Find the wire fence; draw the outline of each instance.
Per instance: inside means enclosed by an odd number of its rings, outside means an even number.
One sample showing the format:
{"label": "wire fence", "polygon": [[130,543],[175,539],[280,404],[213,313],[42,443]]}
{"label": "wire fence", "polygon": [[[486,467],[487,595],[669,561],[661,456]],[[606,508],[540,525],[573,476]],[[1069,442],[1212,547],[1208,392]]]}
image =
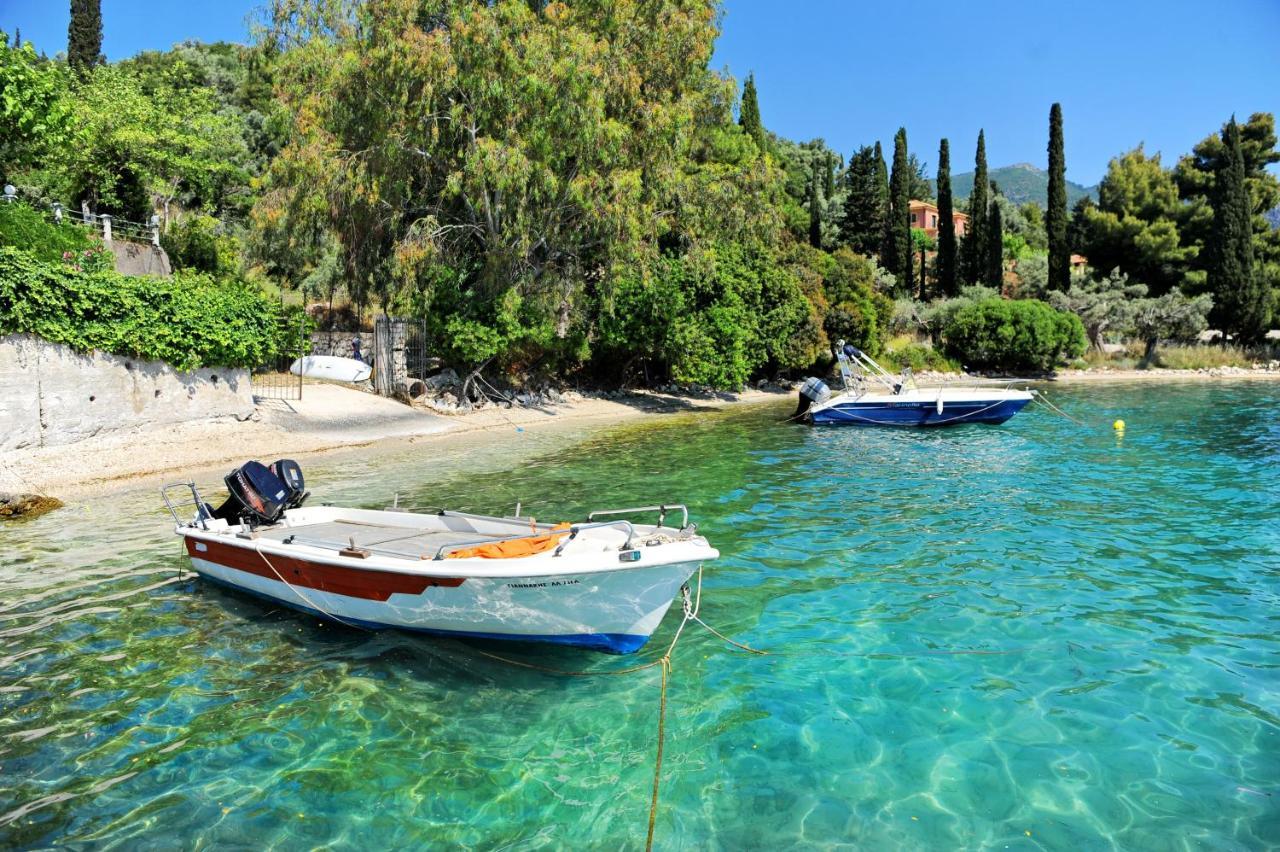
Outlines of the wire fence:
{"label": "wire fence", "polygon": [[[25,199],[27,204],[50,218],[55,224],[78,226],[94,232],[107,243],[118,239],[159,244],[160,221],[158,216],[153,216],[151,222],[139,222],[108,214],[95,214],[86,207],[77,208],[66,206],[59,202]],[[13,187],[7,187],[2,203],[12,203],[18,199],[16,192],[7,192]]]}

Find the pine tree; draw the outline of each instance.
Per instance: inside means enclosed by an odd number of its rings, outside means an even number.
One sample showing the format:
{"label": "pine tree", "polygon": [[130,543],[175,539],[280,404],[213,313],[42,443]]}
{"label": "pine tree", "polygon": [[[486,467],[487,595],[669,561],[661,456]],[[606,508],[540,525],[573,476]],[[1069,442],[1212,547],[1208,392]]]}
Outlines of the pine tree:
{"label": "pine tree", "polygon": [[809,241],[811,246],[815,248],[821,248],[821,201],[819,195],[819,182],[821,178],[821,169],[825,158],[814,157],[810,176],[808,196],[809,224]]}
{"label": "pine tree", "polygon": [[1048,151],[1048,205],[1045,219],[1048,249],[1048,289],[1066,292],[1070,286],[1070,250],[1067,238],[1067,204],[1061,104],[1055,103],[1051,106]]}
{"label": "pine tree", "polygon": [[968,208],[969,219],[964,240],[961,246],[961,279],[967,283],[978,283],[986,279],[988,259],[988,243],[986,236],[988,221],[988,171],[986,159],[984,132],[980,130],[977,143],[973,189],[969,199]]}
{"label": "pine tree", "polygon": [[758,149],[761,153],[766,152],[766,141],[758,104],[758,99],[753,75],[748,75],[744,84],[740,110],[739,124],[743,129],[755,142]]}
{"label": "pine tree", "polygon": [[869,146],[863,146],[851,157],[843,178],[846,192],[839,234],[840,243],[863,255],[871,255],[877,251],[883,227],[883,209],[878,183],[878,171],[874,150]]}
{"label": "pine tree", "polygon": [[910,191],[909,162],[905,128],[900,127],[895,137],[893,165],[889,181],[888,205],[881,249],[881,265],[894,274],[898,281],[899,289],[909,293],[912,289],[913,270],[909,214]]}
{"label": "pine tree", "polygon": [[1245,180],[1245,171],[1239,126],[1233,117],[1223,132],[1224,154],[1215,177],[1213,226],[1207,246],[1207,284],[1214,297],[1214,321],[1222,330],[1235,336],[1238,342],[1253,343],[1262,340],[1269,326],[1270,312],[1267,288],[1254,266],[1251,203]]}
{"label": "pine tree", "polygon": [[940,141],[939,160],[937,179],[937,196],[939,212],[938,237],[938,253],[935,262],[935,275],[938,289],[943,297],[957,296],[959,291],[956,274],[957,248],[954,220],[954,208],[951,184],[949,156],[949,141],[945,138]]}
{"label": "pine tree", "polygon": [[984,278],[987,285],[1003,290],[1003,275],[1004,271],[1003,254],[1003,224],[1001,206],[994,201],[999,190],[993,180],[991,186],[991,194],[992,200],[985,237],[987,244],[986,272]]}
{"label": "pine tree", "polygon": [[80,74],[87,73],[90,69],[104,61],[101,52],[103,35],[100,0],[71,0],[70,7],[71,14],[68,31],[68,65]]}

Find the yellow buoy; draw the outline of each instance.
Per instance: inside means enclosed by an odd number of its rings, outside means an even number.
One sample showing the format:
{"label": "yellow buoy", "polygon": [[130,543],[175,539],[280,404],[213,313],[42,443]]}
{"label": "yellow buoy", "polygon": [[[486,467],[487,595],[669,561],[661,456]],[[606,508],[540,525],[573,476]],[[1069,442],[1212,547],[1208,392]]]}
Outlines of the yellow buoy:
{"label": "yellow buoy", "polygon": [[1116,419],[1113,424],[1113,428],[1118,432],[1121,432],[1125,430],[1125,421],[1121,419]]}

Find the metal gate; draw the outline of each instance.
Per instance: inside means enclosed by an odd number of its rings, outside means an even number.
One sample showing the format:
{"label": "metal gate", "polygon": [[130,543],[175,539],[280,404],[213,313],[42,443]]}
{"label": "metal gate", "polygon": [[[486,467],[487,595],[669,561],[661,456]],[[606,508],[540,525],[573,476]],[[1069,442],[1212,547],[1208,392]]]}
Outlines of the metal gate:
{"label": "metal gate", "polygon": [[307,332],[307,316],[300,312],[296,317],[286,316],[280,318],[277,336],[278,345],[277,352],[252,371],[252,392],[256,400],[263,399],[300,400],[302,395],[302,376],[291,374],[290,369],[293,362],[310,353],[310,342]]}
{"label": "metal gate", "polygon": [[428,368],[426,324],[425,320],[409,320],[384,316],[376,319],[375,326],[373,359],[374,365],[374,389],[379,395],[394,396],[398,392],[403,393],[411,379],[425,379]]}

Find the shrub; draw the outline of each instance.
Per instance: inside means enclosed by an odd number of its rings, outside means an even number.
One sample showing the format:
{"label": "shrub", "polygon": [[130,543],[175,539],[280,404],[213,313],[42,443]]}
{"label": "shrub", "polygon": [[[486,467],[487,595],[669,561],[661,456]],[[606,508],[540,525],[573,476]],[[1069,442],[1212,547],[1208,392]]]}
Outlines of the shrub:
{"label": "shrub", "polygon": [[166,361],[182,371],[202,366],[256,366],[275,352],[279,308],[255,287],[238,281],[217,281],[205,275],[180,273],[169,279],[124,276],[109,270],[85,271],[59,263],[44,263],[31,253],[4,246],[0,250],[0,334],[31,333],[80,351],[97,349],[121,355]]}
{"label": "shrub", "polygon": [[53,263],[61,261],[66,253],[80,254],[98,243],[81,227],[70,223],[56,224],[47,216],[25,204],[19,203],[0,203],[0,246],[11,246],[28,251],[38,259]]}
{"label": "shrub", "polygon": [[900,371],[909,367],[916,373],[926,370],[945,372],[958,372],[959,366],[956,362],[929,346],[921,343],[912,342],[883,353],[880,361],[885,368],[891,371]]}
{"label": "shrub", "polygon": [[212,216],[200,214],[188,214],[172,225],[161,237],[161,244],[168,255],[174,269],[187,269],[217,275],[226,275],[237,271],[239,253],[235,238],[223,231],[221,223]]}
{"label": "shrub", "polygon": [[1048,371],[1062,358],[1076,358],[1086,350],[1085,331],[1078,317],[1055,309],[1040,301],[987,298],[959,308],[948,320],[942,331],[946,353],[962,361],[971,368],[1017,371]]}

